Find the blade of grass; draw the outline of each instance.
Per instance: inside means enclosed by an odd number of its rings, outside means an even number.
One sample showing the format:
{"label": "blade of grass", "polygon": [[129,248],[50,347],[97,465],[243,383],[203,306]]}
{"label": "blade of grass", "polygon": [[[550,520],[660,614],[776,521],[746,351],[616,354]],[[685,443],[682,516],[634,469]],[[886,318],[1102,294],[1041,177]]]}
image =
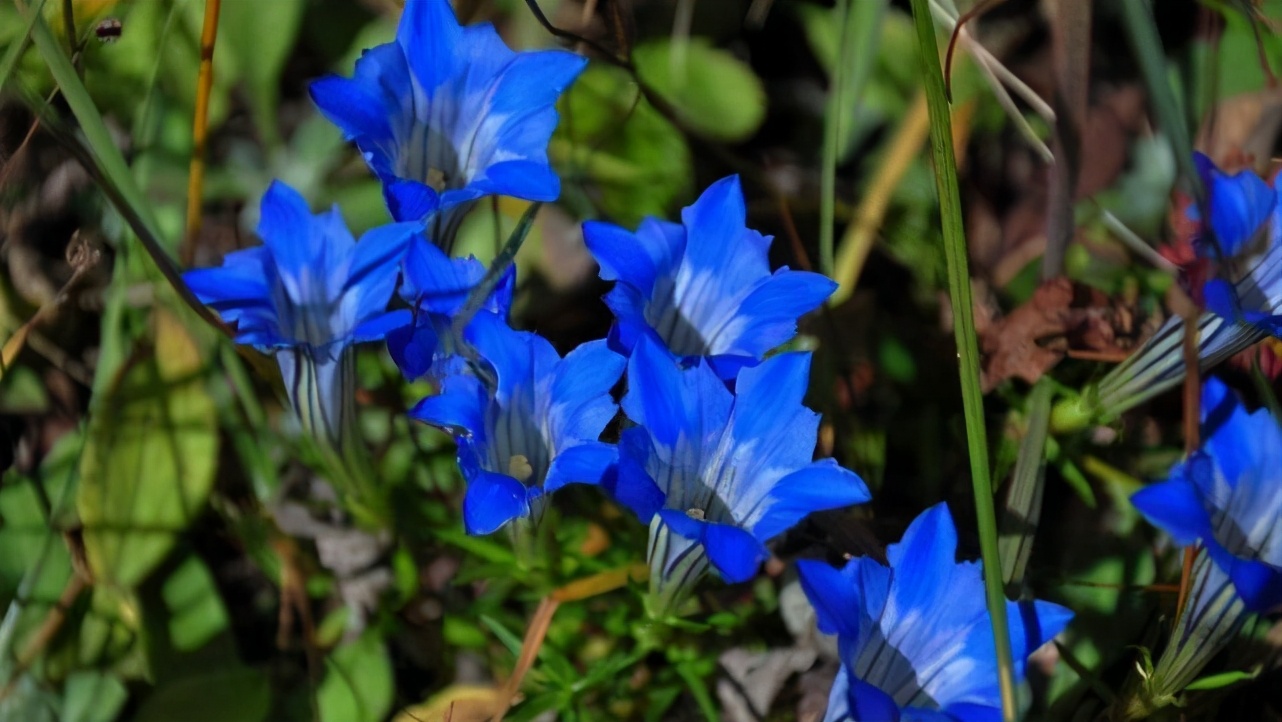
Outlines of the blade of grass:
{"label": "blade of grass", "polygon": [[472,289],[453,323],[454,331],[460,334],[484,304],[486,300],[498,285],[507,269],[514,263],[516,255],[528,234],[539,209],[542,204],[536,201],[530,205],[524,213],[503,247],[491,264],[482,280]]}
{"label": "blade of grass", "polygon": [[919,93],[902,119],[896,133],[843,236],[832,278],[840,284],[828,302],[831,307],[838,306],[852,295],[890,204],[892,197],[910,166],[920,153],[928,133],[929,124],[924,93]]}
{"label": "blade of grass", "polygon": [[31,14],[27,19],[25,28],[22,32],[7,49],[4,55],[0,60],[0,92],[3,90],[23,53],[29,45],[36,19],[40,17],[45,0],[38,0]]}
{"label": "blade of grass", "polygon": [[1053,393],[1053,383],[1045,377],[1034,386],[1029,398],[1026,432],[1021,443],[1007,499],[999,544],[1003,580],[1012,594],[1018,594],[1022,584],[1038,526],[1042,504],[1046,464],[1046,444]]}
{"label": "blade of grass", "polygon": [[913,17],[917,32],[930,120],[930,132],[956,340],[960,365],[960,378],[973,490],[980,540],[987,605],[990,616],[995,644],[1004,721],[1013,722],[1016,713],[1013,666],[1000,557],[980,380],[980,362],[971,294],[968,260],[953,144],[951,122],[935,33],[928,0],[912,0]]}
{"label": "blade of grass", "polygon": [[[853,113],[876,58],[881,21],[886,5],[885,0],[861,0],[851,5],[851,0],[838,0],[836,12],[841,29],[837,59],[830,82],[830,94],[826,110],[822,154],[820,210],[820,270],[831,278],[835,271],[834,239],[835,194],[837,158],[845,128],[851,124],[850,117]],[[852,96],[847,98],[848,89]]]}

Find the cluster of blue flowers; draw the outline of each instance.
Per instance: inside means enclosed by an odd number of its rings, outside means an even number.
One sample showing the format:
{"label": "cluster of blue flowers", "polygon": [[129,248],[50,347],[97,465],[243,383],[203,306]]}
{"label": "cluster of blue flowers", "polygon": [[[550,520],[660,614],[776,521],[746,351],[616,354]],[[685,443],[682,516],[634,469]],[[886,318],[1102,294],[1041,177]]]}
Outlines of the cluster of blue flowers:
{"label": "cluster of blue flowers", "polygon": [[[795,337],[798,318],[818,307],[836,289],[833,281],[814,273],[768,267],[769,238],[747,228],[743,194],[736,176],[715,183],[674,223],[647,218],[635,233],[600,221],[584,224],[585,243],[613,288],[604,299],[616,318],[608,338],[583,344],[563,357],[539,334],[512,329],[508,317],[515,280],[510,268],[477,300],[487,269],[475,259],[450,257],[458,221],[475,200],[492,194],[548,202],[560,193],[545,150],[557,119],[555,100],[585,66],[584,58],[562,51],[513,53],[489,24],[460,27],[446,0],[410,0],[394,42],[366,51],[351,78],[325,77],[310,86],[315,104],[354,142],[381,183],[392,222],[354,242],[337,210],[313,216],[298,193],[276,182],[262,198],[261,246],[229,254],[221,267],[188,272],[186,279],[197,295],[237,327],[236,340],[275,355],[305,429],[332,446],[345,442],[352,419],[351,344],[382,339],[407,380],[428,378],[439,391],[416,404],[410,416],[454,434],[466,487],[462,518],[469,534],[488,534],[509,525],[538,525],[549,496],[567,484],[597,484],[649,526],[650,612],[660,618],[677,612],[700,580],[712,570],[730,583],[751,579],[768,553],[765,545],[812,512],[861,504],[871,498],[863,480],[831,459],[813,460],[820,417],[802,403],[809,385],[809,353],[770,353]],[[955,562],[956,533],[943,506],[927,511],[889,551],[891,567],[858,558],[841,571],[811,562],[801,572],[825,630],[839,634],[844,666],[828,719],[925,719],[932,710],[954,719],[978,719],[999,708],[993,647],[978,564]],[[1020,661],[1064,627],[1068,611],[1040,602],[1011,606],[1012,634]],[[600,438],[622,410],[617,445]],[[612,393],[623,382],[621,405]]]}

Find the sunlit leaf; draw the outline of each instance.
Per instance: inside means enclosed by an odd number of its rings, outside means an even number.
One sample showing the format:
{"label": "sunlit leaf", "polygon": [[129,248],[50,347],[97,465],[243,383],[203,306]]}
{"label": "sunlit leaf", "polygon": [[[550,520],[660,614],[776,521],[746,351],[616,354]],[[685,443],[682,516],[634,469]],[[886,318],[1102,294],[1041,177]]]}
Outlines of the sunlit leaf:
{"label": "sunlit leaf", "polygon": [[684,137],[644,99],[640,99],[624,70],[595,64],[590,66],[563,97],[560,106],[561,120],[548,152],[562,175],[563,197],[569,203],[577,196],[596,205],[612,220],[632,227],[646,215],[665,216],[691,187],[691,156]]}
{"label": "sunlit leaf", "polygon": [[650,42],[636,48],[633,57],[639,76],[671,105],[685,125],[696,132],[709,138],[726,141],[744,141],[755,132],[765,118],[766,102],[764,87],[751,68],[730,53],[713,47],[704,39],[697,38],[676,43],[666,40]]}
{"label": "sunlit leaf", "polygon": [[368,632],[355,642],[340,647],[326,659],[326,674],[317,693],[321,722],[377,722],[383,720],[390,710],[393,699],[393,683],[391,666],[383,640],[376,634]]}
{"label": "sunlit leaf", "polygon": [[154,353],[139,352],[93,409],[76,502],[84,525],[84,537],[88,560],[98,581],[129,588],[138,584],[170,550],[177,536],[200,513],[212,486],[218,444],[215,407],[199,375],[205,364],[194,341],[172,313],[159,308],[155,312]]}
{"label": "sunlit leaf", "polygon": [[99,671],[82,671],[71,674],[65,682],[64,704],[61,718],[63,722],[111,722],[115,720],[128,697],[128,692],[119,678]]}

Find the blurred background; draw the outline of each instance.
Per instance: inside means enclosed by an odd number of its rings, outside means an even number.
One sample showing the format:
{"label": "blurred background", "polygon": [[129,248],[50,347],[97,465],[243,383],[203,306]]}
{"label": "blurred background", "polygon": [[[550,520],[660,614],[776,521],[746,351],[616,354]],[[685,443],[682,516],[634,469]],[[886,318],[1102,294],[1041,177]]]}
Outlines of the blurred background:
{"label": "blurred background", "polygon": [[[460,482],[448,436],[408,421],[404,411],[432,389],[403,382],[381,346],[361,348],[362,426],[398,508],[395,529],[357,530],[333,513],[332,493],[301,450],[267,358],[220,341],[176,296],[154,260],[158,251],[183,268],[217,265],[227,252],[254,245],[259,197],[274,177],[297,187],[317,210],[336,203],[355,233],[388,221],[378,181],[308,99],[307,82],[329,72],[349,74],[361,50],[392,39],[400,9],[395,0],[223,0],[214,55],[198,228],[187,213],[204,3],[197,0],[23,0],[0,3],[0,307],[5,342],[0,390],[0,603],[0,720],[480,720],[514,668],[527,622],[547,581],[517,572],[505,537],[466,538],[459,522]],[[563,100],[549,154],[562,179],[562,199],[543,207],[519,256],[514,326],[541,332],[563,352],[606,333],[611,320],[579,223],[601,218],[632,228],[645,216],[673,219],[713,180],[739,173],[749,202],[749,226],[774,236],[773,264],[826,272],[841,284],[832,304],[808,318],[795,345],[817,353],[809,405],[824,414],[818,456],[833,456],[868,480],[875,501],[859,510],[818,514],[784,537],[756,583],[706,586],[702,617],[656,652],[634,588],[561,606],[509,719],[820,720],[836,665],[830,645],[817,638],[786,559],[881,553],[925,506],[948,500],[960,525],[963,558],[978,558],[952,326],[917,44],[907,2],[772,0],[544,0],[536,4],[559,37],[521,0],[457,0],[461,22],[492,21],[512,48],[567,47],[593,60]],[[1282,1],[1163,0],[1154,6],[1161,47],[1136,47],[1117,2],[931,0],[941,51],[956,39],[948,74],[996,485],[1010,477],[1025,430],[1032,384],[1079,391],[1128,354],[1171,313],[1177,263],[1188,258],[1188,200],[1175,186],[1185,154],[1149,95],[1138,58],[1158,57],[1196,147],[1228,170],[1251,168],[1271,178],[1279,148]],[[1078,614],[1065,638],[1030,663],[1038,720],[1091,719],[1134,666],[1134,645],[1152,645],[1174,600],[1180,558],[1139,521],[1126,496],[1181,457],[1181,399],[1173,391],[1106,425],[1054,438],[1046,461],[1043,512],[1010,590],[1070,605]],[[558,501],[556,582],[624,567],[643,558],[645,530],[593,489],[571,489]],[[1262,621],[1224,669],[1256,668],[1259,676],[1207,694],[1187,714],[1279,719],[1278,632]],[[526,207],[507,199],[479,204],[465,221],[458,252],[492,260]],[[1220,371],[1259,405],[1278,389],[1279,347],[1270,341]],[[80,83],[55,82],[48,48],[30,40],[37,10]],[[85,528],[98,534],[86,557]]]}

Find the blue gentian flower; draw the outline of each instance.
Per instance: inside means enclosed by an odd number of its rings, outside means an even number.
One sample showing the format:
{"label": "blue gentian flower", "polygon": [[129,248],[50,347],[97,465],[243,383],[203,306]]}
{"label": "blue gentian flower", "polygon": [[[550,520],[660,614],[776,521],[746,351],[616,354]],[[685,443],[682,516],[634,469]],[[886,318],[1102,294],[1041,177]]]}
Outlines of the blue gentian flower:
{"label": "blue gentian flower", "polygon": [[416,224],[389,224],[370,231],[356,242],[337,209],[313,215],[302,195],[276,180],[263,195],[258,233],[264,245],[229,253],[220,267],[187,271],[184,280],[199,299],[217,311],[226,322],[236,324],[236,341],[276,355],[289,395],[305,427],[322,439],[338,442],[351,416],[354,388],[350,358],[344,351],[353,343],[379,340],[408,319],[405,312],[387,312],[387,305],[396,285],[397,269],[411,236],[419,229]]}
{"label": "blue gentian flower", "polygon": [[313,82],[309,90],[320,111],[354,141],[383,185],[385,200],[394,218],[403,222],[434,217],[433,240],[447,248],[450,242],[440,236],[454,228],[470,202],[487,195],[505,195],[533,201],[551,201],[559,197],[559,180],[547,161],[547,145],[557,122],[555,101],[585,67],[586,59],[564,51],[512,52],[488,22],[461,28],[447,0],[409,0],[405,6],[394,42],[368,49],[357,62],[353,79],[330,75]]}
{"label": "blue gentian flower", "polygon": [[[470,294],[486,275],[487,268],[475,258],[451,258],[419,234],[411,243],[403,264],[403,282],[399,293],[412,309],[412,320],[406,325],[389,333],[387,339],[389,353],[406,378],[412,381],[426,377],[435,382],[462,369],[463,344],[455,327],[455,317],[462,309]],[[511,306],[515,276],[513,267],[504,275],[478,310],[506,318]]]}
{"label": "blue gentian flower", "polygon": [[[1002,719],[997,663],[990,616],[987,612],[981,562],[956,562],[957,534],[945,503],[926,510],[909,527],[900,542],[887,548],[888,567],[866,557],[855,558],[839,570],[819,561],[797,562],[803,588],[816,610],[820,631],[837,635],[842,665],[831,692],[825,722],[879,722],[897,720],[928,722],[976,722]],[[1010,636],[1017,679],[1023,676],[1026,658],[1063,629],[1073,614],[1057,604],[1038,602],[1007,602]]]}
{"label": "blue gentian flower", "polygon": [[[1199,369],[1206,371],[1269,336],[1282,336],[1282,195],[1249,170],[1230,175],[1219,170],[1203,154],[1194,155],[1206,191],[1205,218],[1196,206],[1190,206],[1189,215],[1199,226],[1192,243],[1199,258],[1184,278],[1191,294],[1204,303],[1206,310],[1197,321]],[[1089,411],[1074,414],[1081,418],[1114,416],[1182,382],[1186,372],[1183,355],[1184,319],[1172,316],[1144,345],[1102,379],[1088,402]]]}
{"label": "blue gentian flower", "polygon": [[649,557],[652,573],[652,613],[662,615],[674,611],[711,564],[729,583],[750,580],[767,554],[764,543],[792,527],[810,512],[864,503],[871,498],[863,480],[831,459],[812,461],[820,417],[801,403],[808,387],[810,356],[806,353],[782,353],[738,374],[734,394],[704,361],[682,370],[664,349],[643,336],[628,362],[628,391],[622,402],[628,418],[638,425],[622,432],[616,474],[604,480],[604,486],[651,527]]}
{"label": "blue gentian flower", "polygon": [[[1276,210],[1277,192],[1251,170],[1245,170],[1231,175],[1223,172],[1205,154],[1194,152],[1194,162],[1206,194],[1207,219],[1204,225],[1209,227],[1211,234],[1205,233],[1205,228],[1193,241],[1200,256],[1216,259],[1236,257],[1258,237],[1262,228]],[[1201,212],[1195,204],[1188,210],[1192,220],[1201,222]]]}
{"label": "blue gentian flower", "polygon": [[618,319],[610,338],[619,351],[628,354],[641,338],[650,338],[689,364],[704,356],[725,380],[733,379],[739,368],[757,362],[767,352],[795,336],[797,319],[815,308],[837,288],[834,282],[819,274],[782,268],[771,274],[767,254],[772,239],[746,227],[746,208],[738,177],[730,175],[709,187],[694,204],[682,211],[682,225],[647,218],[634,233],[604,222],[584,223],[585,244],[601,266],[600,277],[617,283],[604,299]]}
{"label": "blue gentian flower", "polygon": [[624,359],[606,347],[605,341],[585,343],[562,359],[548,341],[534,333],[512,331],[500,317],[480,312],[463,334],[487,368],[488,380],[472,374],[456,374],[444,380],[441,394],[425,398],[409,413],[415,418],[456,433],[458,460],[468,485],[464,503],[464,523],[469,534],[489,534],[515,519],[537,520],[545,495],[569,483],[598,483],[614,464],[618,454],[612,445],[599,442],[597,437],[618,411],[608,392],[623,372]]}
{"label": "blue gentian flower", "polygon": [[1250,614],[1272,610],[1282,604],[1282,491],[1282,430],[1266,410],[1248,413],[1234,394],[1219,381],[1211,378],[1204,384],[1201,402],[1203,443],[1200,449],[1172,468],[1168,480],[1148,486],[1131,496],[1133,505],[1150,521],[1182,545],[1197,545],[1188,594],[1165,649],[1152,672],[1144,676],[1137,692],[1122,702],[1129,719],[1147,718],[1153,711],[1172,704],[1208,663],[1235,638]]}
{"label": "blue gentian flower", "polygon": [[1207,379],[1202,393],[1203,446],[1185,461],[1174,466],[1167,480],[1144,488],[1132,496],[1132,503],[1146,518],[1184,546],[1199,543],[1205,547],[1211,559],[1228,575],[1249,610],[1260,612],[1282,604],[1282,498],[1282,431],[1265,408],[1249,414],[1234,394],[1217,379]]}
{"label": "blue gentian flower", "polygon": [[1213,232],[1200,234],[1193,242],[1200,255],[1219,267],[1213,277],[1207,280],[1202,288],[1202,295],[1208,310],[1226,319],[1253,327],[1266,334],[1282,337],[1282,210],[1276,190],[1250,170],[1231,175],[1223,173],[1201,154],[1196,154],[1195,159],[1207,191],[1207,220],[1203,225]]}

